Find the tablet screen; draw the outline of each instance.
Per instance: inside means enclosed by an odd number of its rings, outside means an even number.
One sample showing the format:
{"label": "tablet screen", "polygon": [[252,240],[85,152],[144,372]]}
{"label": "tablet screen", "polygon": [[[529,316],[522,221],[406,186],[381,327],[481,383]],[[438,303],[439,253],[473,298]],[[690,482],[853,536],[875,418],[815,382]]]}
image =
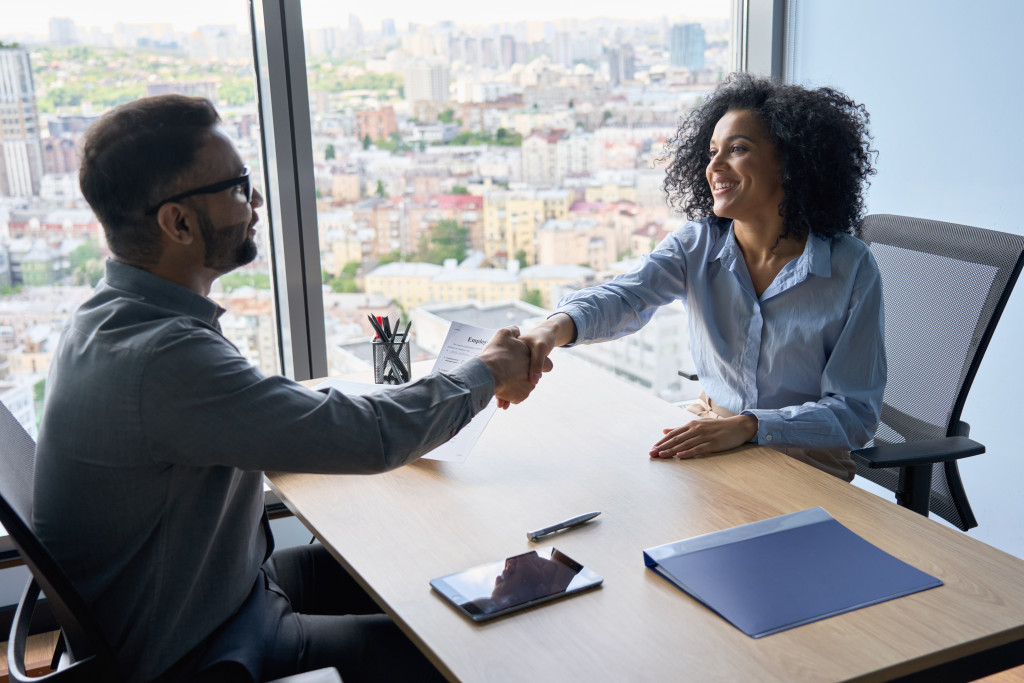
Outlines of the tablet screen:
{"label": "tablet screen", "polygon": [[554,548],[546,547],[525,553],[432,580],[431,586],[459,608],[464,614],[478,621],[487,619],[599,585],[602,578]]}

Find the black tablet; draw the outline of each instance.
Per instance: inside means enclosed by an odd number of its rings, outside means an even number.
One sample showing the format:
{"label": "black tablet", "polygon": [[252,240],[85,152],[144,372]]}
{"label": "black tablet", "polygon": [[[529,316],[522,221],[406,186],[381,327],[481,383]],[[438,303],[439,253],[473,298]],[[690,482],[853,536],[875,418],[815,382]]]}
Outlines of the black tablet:
{"label": "black tablet", "polygon": [[484,621],[532,606],[599,586],[603,578],[552,547],[546,547],[430,580],[430,585],[463,613],[474,621]]}

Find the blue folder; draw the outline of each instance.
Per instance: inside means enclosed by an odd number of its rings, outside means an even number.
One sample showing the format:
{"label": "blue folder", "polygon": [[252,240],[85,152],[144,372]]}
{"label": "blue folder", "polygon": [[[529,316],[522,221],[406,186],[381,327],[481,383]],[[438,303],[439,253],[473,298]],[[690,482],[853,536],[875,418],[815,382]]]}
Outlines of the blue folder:
{"label": "blue folder", "polygon": [[843,526],[820,507],[810,509],[644,550],[645,564],[750,636],[757,638],[845,612],[942,585],[942,581],[886,553]]}

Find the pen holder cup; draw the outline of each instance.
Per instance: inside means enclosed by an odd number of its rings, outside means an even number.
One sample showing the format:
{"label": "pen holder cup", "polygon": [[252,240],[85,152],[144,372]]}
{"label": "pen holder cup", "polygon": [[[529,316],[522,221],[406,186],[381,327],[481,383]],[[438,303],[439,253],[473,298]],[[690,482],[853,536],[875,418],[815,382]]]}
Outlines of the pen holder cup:
{"label": "pen holder cup", "polygon": [[380,339],[374,339],[372,343],[374,375],[374,381],[378,384],[401,384],[409,381],[411,376],[410,369],[410,346],[409,342],[388,343]]}

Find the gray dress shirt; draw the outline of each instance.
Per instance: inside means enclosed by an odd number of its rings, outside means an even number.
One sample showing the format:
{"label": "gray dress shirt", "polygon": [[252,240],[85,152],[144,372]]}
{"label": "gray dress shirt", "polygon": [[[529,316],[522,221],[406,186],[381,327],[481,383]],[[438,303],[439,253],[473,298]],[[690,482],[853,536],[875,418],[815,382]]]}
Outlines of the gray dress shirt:
{"label": "gray dress shirt", "polygon": [[155,678],[204,639],[236,611],[249,594],[271,543],[263,528],[263,470],[363,474],[385,471],[408,463],[454,435],[492,398],[495,381],[484,364],[475,358],[449,374],[434,374],[386,393],[363,397],[313,391],[281,376],[264,376],[222,335],[217,320],[224,311],[208,298],[140,269],[111,260],[93,296],[68,320],[50,371],[37,453],[33,519],[37,532],[89,604],[129,681]]}

